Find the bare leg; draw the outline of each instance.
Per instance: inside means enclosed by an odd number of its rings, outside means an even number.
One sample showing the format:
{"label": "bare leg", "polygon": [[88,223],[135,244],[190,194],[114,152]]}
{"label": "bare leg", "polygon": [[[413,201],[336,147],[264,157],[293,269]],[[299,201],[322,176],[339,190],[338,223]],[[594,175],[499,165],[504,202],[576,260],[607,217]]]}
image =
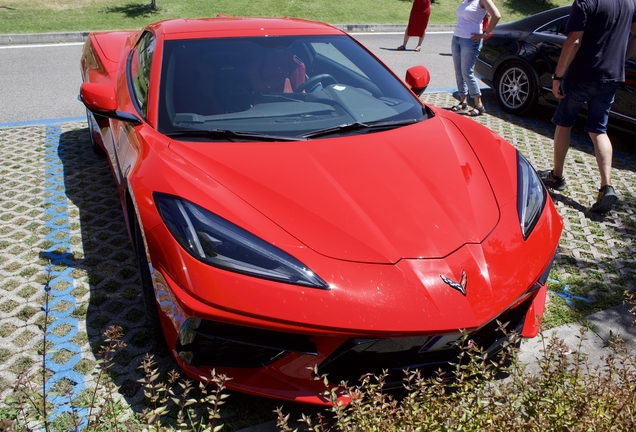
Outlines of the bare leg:
{"label": "bare leg", "polygon": [[419,38],[418,43],[415,49],[416,51],[420,51],[422,43],[424,39],[425,34],[420,37]]}
{"label": "bare leg", "polygon": [[404,35],[402,47],[404,47],[405,48],[409,39],[409,37],[406,31],[405,30],[405,34]]}
{"label": "bare leg", "polygon": [[562,177],[563,173],[565,160],[570,144],[571,127],[565,127],[557,125],[554,136],[554,162],[553,175],[557,177]]}
{"label": "bare leg", "polygon": [[613,151],[612,144],[607,134],[588,133],[594,145],[596,159],[600,174],[601,180],[600,186],[603,187],[607,185],[611,185],[611,170]]}

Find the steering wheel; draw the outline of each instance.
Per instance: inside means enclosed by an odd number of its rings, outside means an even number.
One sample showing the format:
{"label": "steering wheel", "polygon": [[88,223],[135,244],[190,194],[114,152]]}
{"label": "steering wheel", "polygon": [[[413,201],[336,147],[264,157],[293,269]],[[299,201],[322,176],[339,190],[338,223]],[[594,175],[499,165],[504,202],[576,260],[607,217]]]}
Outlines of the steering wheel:
{"label": "steering wheel", "polygon": [[300,93],[308,89],[311,90],[315,86],[320,83],[325,87],[326,85],[333,84],[337,84],[338,82],[332,75],[328,74],[320,74],[312,77],[307,80],[298,87],[296,88],[295,92]]}

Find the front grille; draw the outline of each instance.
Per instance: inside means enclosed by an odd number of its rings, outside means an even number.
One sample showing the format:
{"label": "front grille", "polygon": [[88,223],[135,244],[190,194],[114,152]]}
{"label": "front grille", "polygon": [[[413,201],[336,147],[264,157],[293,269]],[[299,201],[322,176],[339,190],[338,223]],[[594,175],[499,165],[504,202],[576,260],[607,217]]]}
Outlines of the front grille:
{"label": "front grille", "polygon": [[[418,369],[423,376],[433,376],[440,369],[447,371],[451,370],[450,362],[456,362],[461,349],[457,347],[439,351],[422,352],[422,347],[430,340],[429,336],[419,338],[367,339],[350,339],[319,365],[319,375],[327,374],[330,382],[335,383],[346,381],[352,385],[358,382],[361,377],[366,374],[380,375],[383,370],[387,370],[389,374],[386,381],[386,388],[402,386],[405,369],[413,370]],[[479,347],[483,347],[491,356],[500,351],[505,340],[505,336],[499,329],[498,321],[503,324],[508,323],[506,328],[510,331],[515,330],[519,333],[523,325],[526,313],[533,299],[530,298],[518,306],[505,312],[492,321],[469,336]]]}
{"label": "front grille", "polygon": [[297,334],[273,331],[209,321],[201,321],[197,328],[192,330],[195,334],[192,342],[184,345],[178,339],[177,350],[183,359],[197,367],[206,366],[217,366],[255,368],[261,367],[269,364],[290,352],[297,352],[312,355],[317,355],[317,350],[309,335]]}

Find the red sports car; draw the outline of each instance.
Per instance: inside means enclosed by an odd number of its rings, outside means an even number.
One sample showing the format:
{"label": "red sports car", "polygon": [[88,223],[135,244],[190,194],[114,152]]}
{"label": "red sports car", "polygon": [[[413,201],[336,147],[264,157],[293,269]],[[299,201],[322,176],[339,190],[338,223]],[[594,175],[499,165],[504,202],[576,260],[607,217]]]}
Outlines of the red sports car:
{"label": "red sports car", "polygon": [[535,336],[546,298],[546,282],[560,238],[563,223],[533,168],[513,146],[473,120],[424,104],[417,96],[430,80],[425,66],[410,68],[403,82],[360,43],[331,25],[303,20],[217,17],[208,19],[176,19],[151,24],[142,30],[93,33],[86,42],[81,60],[82,84],[80,98],[86,106],[93,145],[107,155],[115,178],[130,236],[138,257],[148,318],[157,321],[177,362],[190,377],[197,378],[214,368],[233,378],[228,387],[251,394],[322,404],[323,383],[311,380],[313,365],[333,381],[355,383],[361,375],[386,369],[395,384],[402,380],[404,368],[431,371],[455,359],[460,330],[468,331],[472,340],[492,354],[502,347],[497,319],[528,337]]}

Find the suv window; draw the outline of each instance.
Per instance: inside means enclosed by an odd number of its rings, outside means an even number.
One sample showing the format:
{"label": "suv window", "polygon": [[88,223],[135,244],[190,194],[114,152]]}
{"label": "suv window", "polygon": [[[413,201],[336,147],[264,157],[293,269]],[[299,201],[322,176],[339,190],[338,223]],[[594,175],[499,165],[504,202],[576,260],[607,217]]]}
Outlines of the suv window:
{"label": "suv window", "polygon": [[147,114],[148,98],[148,93],[152,60],[155,46],[155,37],[150,33],[145,33],[140,39],[137,44],[131,55],[130,61],[130,74],[134,100],[142,116],[145,118]]}

